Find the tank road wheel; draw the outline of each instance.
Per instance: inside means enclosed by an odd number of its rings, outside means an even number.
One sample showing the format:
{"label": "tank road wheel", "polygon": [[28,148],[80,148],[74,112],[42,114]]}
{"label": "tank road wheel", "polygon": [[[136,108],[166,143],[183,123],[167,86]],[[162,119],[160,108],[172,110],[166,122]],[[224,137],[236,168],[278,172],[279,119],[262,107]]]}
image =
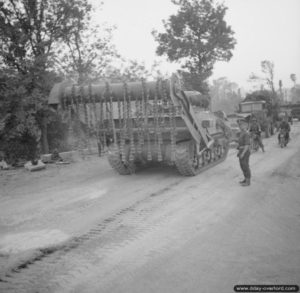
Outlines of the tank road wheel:
{"label": "tank road wheel", "polygon": [[202,168],[203,167],[205,163],[203,157],[204,156],[198,156],[198,162],[199,168]]}
{"label": "tank road wheel", "polygon": [[175,164],[178,170],[182,175],[187,176],[194,176],[205,170],[218,164],[225,160],[227,156],[229,148],[229,143],[224,141],[223,143],[216,146],[213,150],[207,149],[204,151],[200,157],[197,154],[196,144],[192,141],[188,141],[186,142],[182,142],[177,144],[176,149],[176,157]]}
{"label": "tank road wheel", "polygon": [[210,163],[212,159],[212,155],[211,150],[208,149],[204,151],[203,156],[204,164],[206,165]]}
{"label": "tank road wheel", "polygon": [[218,159],[222,157],[223,151],[223,149],[221,145],[217,145],[215,149],[215,154]]}
{"label": "tank road wheel", "polygon": [[197,155],[196,146],[196,145],[193,141],[190,141],[186,142],[178,143],[176,147],[175,164],[180,174],[186,176],[194,176],[199,173],[199,171],[201,167],[201,159],[200,161]]}
{"label": "tank road wheel", "polygon": [[121,156],[119,152],[118,148],[113,147],[109,150],[108,159],[109,163],[113,169],[119,173],[121,175],[129,175],[135,173],[136,167],[134,163],[129,161],[125,162],[122,161]]}

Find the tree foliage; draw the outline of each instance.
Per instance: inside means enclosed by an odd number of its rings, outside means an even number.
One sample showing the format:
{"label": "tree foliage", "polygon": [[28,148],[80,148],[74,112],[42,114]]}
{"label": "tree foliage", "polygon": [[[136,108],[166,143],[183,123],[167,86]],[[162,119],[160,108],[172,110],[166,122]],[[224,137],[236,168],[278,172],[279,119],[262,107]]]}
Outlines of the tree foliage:
{"label": "tree foliage", "polygon": [[[64,36],[64,41],[58,48],[58,55],[62,56],[58,59],[60,67],[63,71],[64,75],[70,76],[74,76],[79,85],[84,82],[94,80],[102,76],[107,66],[113,61],[120,58],[112,42],[112,36],[115,29],[115,26],[110,26],[104,23],[101,25],[96,25],[92,22],[90,17],[83,17],[80,15],[76,15],[73,20],[73,26],[68,34]],[[100,9],[102,4],[101,2],[98,9]]]}
{"label": "tree foliage", "polygon": [[[53,71],[55,59],[55,49],[58,43],[62,41],[72,30],[75,24],[75,19],[88,17],[91,7],[86,0],[5,0],[7,1],[0,1],[0,66],[2,81],[1,85],[2,93],[2,103],[6,108],[15,118],[15,123],[11,123],[10,131],[16,133],[16,140],[32,130],[37,130],[32,141],[39,139],[41,130],[41,140],[43,144],[43,151],[48,152],[47,131],[47,123],[49,116],[49,112],[46,107],[48,94],[54,82],[57,81],[57,74]],[[34,121],[36,127],[33,127],[25,121],[29,120],[33,123]],[[19,124],[24,125],[24,127],[18,127]],[[17,130],[21,128],[21,132]]]}
{"label": "tree foliage", "polygon": [[274,80],[274,63],[268,60],[265,60],[261,62],[261,65],[262,71],[265,75],[265,79],[268,85],[274,96],[276,95],[275,91]]}
{"label": "tree foliage", "polygon": [[295,86],[296,82],[296,74],[292,73],[291,75],[290,73],[290,77],[294,84]]}
{"label": "tree foliage", "polygon": [[111,42],[112,34],[112,28],[106,28],[101,31],[100,27],[96,26],[88,30],[81,31],[77,30],[71,33],[66,41],[67,47],[64,51],[60,64],[63,68],[64,72],[67,76],[74,75],[79,85],[89,80],[97,79],[97,77],[102,76],[105,69],[112,61],[118,55],[114,47]]}
{"label": "tree foliage", "polygon": [[261,70],[264,75],[262,76],[252,73],[249,78],[249,81],[252,82],[259,82],[267,84],[267,85],[272,93],[273,97],[273,101],[275,104],[276,100],[276,92],[274,82],[274,64],[272,61],[268,60],[265,60],[261,61]]}
{"label": "tree foliage", "polygon": [[208,77],[210,77],[213,71],[213,67],[216,61],[228,61],[231,59],[233,50],[236,42],[233,36],[233,32],[231,28],[224,19],[225,14],[227,9],[224,4],[218,4],[211,0],[173,0],[172,2],[179,7],[177,14],[173,15],[166,21],[164,21],[164,28],[165,32],[159,33],[156,31],[153,32],[155,39],[159,44],[156,51],[158,55],[166,55],[170,61],[179,62],[184,70],[186,70],[189,77],[189,82],[192,83],[194,88],[203,92],[207,87],[205,84]]}
{"label": "tree foliage", "polygon": [[0,27],[1,57],[4,63],[12,68],[16,68],[18,72],[25,74],[32,73],[34,85],[43,86],[38,82],[47,67],[52,66],[53,46],[71,32],[75,24],[73,19],[84,18],[91,8],[86,0],[61,0],[57,1],[45,0],[9,0],[4,2],[0,2]]}
{"label": "tree foliage", "polygon": [[161,78],[163,79],[168,77],[166,73],[163,73],[160,69],[160,62],[155,61],[149,69],[144,63],[137,60],[127,60],[120,58],[117,66],[112,64],[107,67],[102,77],[109,80],[111,83],[118,82],[132,82],[150,79],[157,79]]}
{"label": "tree foliage", "polygon": [[144,63],[140,63],[139,61],[135,60],[129,60],[121,59],[117,66],[115,65],[108,66],[105,72],[103,77],[107,78],[110,82],[129,82],[138,81],[142,79],[146,79],[150,77],[151,73],[150,72],[146,67]]}
{"label": "tree foliage", "polygon": [[297,79],[296,74],[292,73],[291,75],[290,73],[290,77],[294,84],[294,86],[290,89],[291,101],[293,103],[300,103],[300,89],[299,85],[296,84]]}
{"label": "tree foliage", "polygon": [[272,91],[270,90],[258,90],[247,94],[244,100],[244,102],[249,101],[265,101],[266,103],[267,116],[271,116],[276,120],[278,117],[278,113],[279,109],[278,108],[278,104],[274,104],[273,99],[274,95]]}
{"label": "tree foliage", "polygon": [[240,90],[237,83],[229,81],[226,77],[222,77],[220,78],[212,81],[212,83],[209,88],[211,97],[212,110],[215,111],[221,110],[228,114],[235,112],[238,107],[238,105],[241,101],[241,95]]}

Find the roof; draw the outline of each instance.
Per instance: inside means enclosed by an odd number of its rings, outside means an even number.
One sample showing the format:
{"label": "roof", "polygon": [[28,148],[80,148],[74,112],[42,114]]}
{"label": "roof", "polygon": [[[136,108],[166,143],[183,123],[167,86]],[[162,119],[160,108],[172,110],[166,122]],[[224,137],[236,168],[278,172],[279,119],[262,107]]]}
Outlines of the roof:
{"label": "roof", "polygon": [[241,104],[251,104],[258,103],[265,104],[266,102],[267,101],[259,100],[257,101],[249,101],[239,103]]}
{"label": "roof", "polygon": [[233,114],[229,114],[228,113],[227,118],[248,118],[246,117],[251,116],[251,113],[231,113]]}

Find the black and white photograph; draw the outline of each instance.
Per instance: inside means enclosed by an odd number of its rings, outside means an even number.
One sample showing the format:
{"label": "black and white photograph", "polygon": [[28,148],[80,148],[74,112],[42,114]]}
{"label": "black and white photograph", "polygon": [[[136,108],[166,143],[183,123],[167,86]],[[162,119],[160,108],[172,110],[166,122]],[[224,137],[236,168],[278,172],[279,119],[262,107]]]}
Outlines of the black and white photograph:
{"label": "black and white photograph", "polygon": [[0,0],[0,293],[223,293],[246,292],[300,292],[300,0]]}

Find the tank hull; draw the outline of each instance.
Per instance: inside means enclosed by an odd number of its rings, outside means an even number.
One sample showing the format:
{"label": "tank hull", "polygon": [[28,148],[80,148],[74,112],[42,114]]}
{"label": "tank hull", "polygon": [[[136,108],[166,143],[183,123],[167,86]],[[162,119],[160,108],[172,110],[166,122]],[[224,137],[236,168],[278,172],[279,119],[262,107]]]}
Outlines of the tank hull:
{"label": "tank hull", "polygon": [[102,150],[109,145],[108,161],[117,172],[123,175],[135,173],[138,166],[154,162],[176,166],[181,174],[187,176],[193,176],[225,159],[227,154],[229,138],[225,124],[211,112],[201,108],[201,94],[194,91],[184,91],[181,87],[178,79],[174,78],[166,81],[148,82],[96,86],[90,85],[81,87],[75,86],[66,87],[64,93],[59,96],[61,110],[69,115],[70,119],[77,119],[83,122],[98,139]]}

